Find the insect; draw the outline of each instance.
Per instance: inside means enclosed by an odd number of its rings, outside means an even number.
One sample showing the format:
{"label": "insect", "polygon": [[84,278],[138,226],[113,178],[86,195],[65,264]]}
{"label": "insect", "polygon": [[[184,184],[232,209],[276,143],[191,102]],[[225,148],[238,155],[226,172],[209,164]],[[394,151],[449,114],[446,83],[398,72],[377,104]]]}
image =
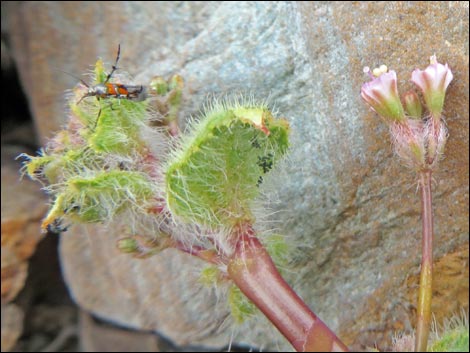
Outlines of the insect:
{"label": "insect", "polygon": [[111,71],[107,76],[104,82],[93,86],[89,85],[82,80],[79,80],[89,89],[80,99],[77,103],[78,104],[85,98],[94,96],[98,99],[116,98],[121,99],[126,99],[136,101],[144,101],[147,97],[147,88],[142,85],[129,85],[109,82],[115,72],[118,68],[117,66],[120,56],[120,46],[119,44],[116,60]]}

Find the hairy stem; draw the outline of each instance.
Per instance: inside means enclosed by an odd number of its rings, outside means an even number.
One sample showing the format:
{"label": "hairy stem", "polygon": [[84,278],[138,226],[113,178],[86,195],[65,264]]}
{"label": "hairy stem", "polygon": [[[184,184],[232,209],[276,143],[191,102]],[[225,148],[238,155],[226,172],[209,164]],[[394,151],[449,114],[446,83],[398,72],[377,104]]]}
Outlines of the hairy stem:
{"label": "hairy stem", "polygon": [[417,329],[416,334],[415,351],[420,352],[426,352],[431,320],[432,281],[432,272],[433,260],[432,256],[433,226],[432,201],[431,184],[431,170],[420,171],[421,206],[422,204],[422,255],[418,306]]}
{"label": "hairy stem", "polygon": [[235,251],[228,263],[228,272],[229,276],[245,295],[256,305],[287,339],[297,351],[323,352],[338,351],[348,351],[348,349],[336,336],[307,306],[280,275],[268,253],[255,235],[251,227],[241,231],[237,236],[238,240]]}
{"label": "hairy stem", "polygon": [[207,249],[203,247],[195,245],[189,246],[181,242],[175,242],[171,245],[177,249],[184,252],[196,257],[200,258],[202,260],[212,264],[217,265],[222,262],[219,255],[215,250],[211,249]]}

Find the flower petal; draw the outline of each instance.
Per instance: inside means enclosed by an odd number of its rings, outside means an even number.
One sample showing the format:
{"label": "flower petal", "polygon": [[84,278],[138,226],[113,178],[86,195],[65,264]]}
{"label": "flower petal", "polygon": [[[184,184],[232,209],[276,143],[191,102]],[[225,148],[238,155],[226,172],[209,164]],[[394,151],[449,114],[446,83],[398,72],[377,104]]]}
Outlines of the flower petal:
{"label": "flower petal", "polygon": [[361,89],[361,96],[372,108],[376,112],[387,120],[396,121],[403,121],[405,118],[403,107],[400,100],[397,87],[397,78],[395,70],[383,74],[369,82],[364,83]]}
{"label": "flower petal", "polygon": [[431,64],[424,71],[417,69],[412,72],[412,82],[416,84],[423,92],[424,99],[429,110],[434,117],[440,117],[443,108],[446,90],[453,78],[453,75],[447,64],[444,65],[437,62],[437,61],[434,55],[431,59]]}

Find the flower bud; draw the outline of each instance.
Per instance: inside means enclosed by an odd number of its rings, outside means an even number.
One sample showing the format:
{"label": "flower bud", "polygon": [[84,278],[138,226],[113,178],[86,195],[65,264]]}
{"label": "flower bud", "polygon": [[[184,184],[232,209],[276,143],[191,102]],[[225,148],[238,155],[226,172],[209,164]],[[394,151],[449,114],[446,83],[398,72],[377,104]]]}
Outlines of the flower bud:
{"label": "flower bud", "polygon": [[410,119],[421,119],[423,110],[422,105],[419,98],[416,93],[412,91],[408,91],[408,92],[404,94],[404,97],[405,109]]}
{"label": "flower bud", "polygon": [[371,107],[375,111],[384,118],[390,122],[397,121],[404,121],[405,117],[404,110],[398,94],[397,83],[397,79],[395,71],[389,71],[391,72],[384,73],[371,81],[364,84],[361,89],[361,96]]}
{"label": "flower bud", "polygon": [[441,115],[443,108],[446,90],[453,78],[453,75],[447,64],[444,65],[437,62],[436,56],[432,56],[430,59],[431,64],[423,71],[419,69],[414,70],[412,74],[412,82],[416,84],[422,91],[426,105],[433,117],[439,119]]}

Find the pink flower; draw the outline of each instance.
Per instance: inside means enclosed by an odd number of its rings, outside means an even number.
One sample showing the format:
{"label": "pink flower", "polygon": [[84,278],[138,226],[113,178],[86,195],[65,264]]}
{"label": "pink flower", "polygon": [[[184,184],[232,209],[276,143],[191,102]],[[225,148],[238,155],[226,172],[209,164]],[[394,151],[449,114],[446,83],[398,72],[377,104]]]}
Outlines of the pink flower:
{"label": "pink flower", "polygon": [[391,121],[403,121],[405,118],[404,110],[399,97],[397,86],[397,79],[395,70],[390,72],[382,73],[379,77],[375,78],[371,81],[364,84],[361,89],[361,96],[371,108],[384,118]]}
{"label": "pink flower", "polygon": [[412,82],[414,83],[422,90],[425,102],[432,116],[439,119],[443,108],[446,90],[453,78],[453,75],[447,64],[444,65],[437,62],[436,56],[432,56],[430,59],[431,64],[423,71],[418,69],[414,70],[412,74]]}

